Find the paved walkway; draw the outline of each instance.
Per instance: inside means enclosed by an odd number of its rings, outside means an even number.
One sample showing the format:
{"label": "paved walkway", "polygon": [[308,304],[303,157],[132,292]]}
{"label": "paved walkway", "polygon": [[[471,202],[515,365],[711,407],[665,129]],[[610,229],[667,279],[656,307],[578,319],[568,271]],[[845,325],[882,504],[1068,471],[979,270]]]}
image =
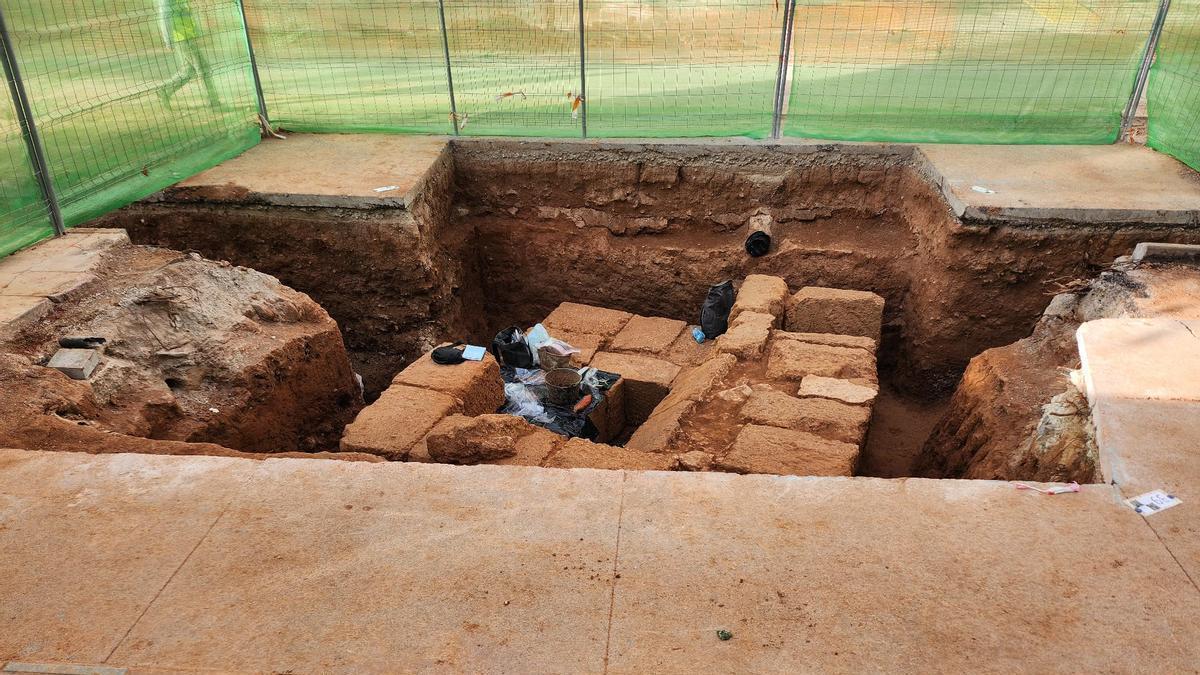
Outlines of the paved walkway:
{"label": "paved walkway", "polygon": [[995,482],[781,477],[340,462],[50,453],[0,450],[0,661],[89,663],[144,668],[279,671],[721,672],[1041,670],[1186,672],[1200,664],[1200,593],[1145,520],[1121,504],[1111,486],[1087,486],[1082,493],[1044,496]]}

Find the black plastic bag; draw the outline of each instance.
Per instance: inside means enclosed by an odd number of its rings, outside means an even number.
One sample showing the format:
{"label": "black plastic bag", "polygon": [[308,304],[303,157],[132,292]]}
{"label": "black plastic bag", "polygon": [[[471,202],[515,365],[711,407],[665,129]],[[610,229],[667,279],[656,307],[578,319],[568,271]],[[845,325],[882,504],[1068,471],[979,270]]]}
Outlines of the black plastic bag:
{"label": "black plastic bag", "polygon": [[523,333],[516,325],[500,331],[495,337],[491,345],[492,352],[501,365],[517,368],[530,369],[535,367],[532,350],[526,341]]}
{"label": "black plastic bag", "polygon": [[700,327],[706,339],[711,339],[721,335],[727,331],[729,314],[735,300],[735,292],[732,282],[727,280],[710,288],[701,309],[700,320]]}

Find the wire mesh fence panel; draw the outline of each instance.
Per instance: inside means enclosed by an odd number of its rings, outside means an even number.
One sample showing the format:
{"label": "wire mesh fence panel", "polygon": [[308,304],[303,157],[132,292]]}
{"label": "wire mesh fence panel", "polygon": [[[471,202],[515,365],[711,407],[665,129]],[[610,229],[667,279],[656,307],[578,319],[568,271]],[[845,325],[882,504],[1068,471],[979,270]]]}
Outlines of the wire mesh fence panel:
{"label": "wire mesh fence panel", "polygon": [[1131,93],[1157,7],[1155,0],[942,0],[938,1],[796,0],[790,92],[786,110],[786,135],[862,140],[997,143],[1107,143],[1117,138],[1123,109]]}
{"label": "wire mesh fence panel", "polygon": [[450,133],[450,102],[437,0],[326,0],[246,0],[246,13],[271,122],[294,131],[374,131]]}
{"label": "wire mesh fence panel", "polygon": [[580,136],[582,121],[577,109],[573,115],[572,104],[580,89],[580,39],[578,0],[446,0],[446,16],[456,102],[462,134],[532,135],[537,136]]}
{"label": "wire mesh fence panel", "polygon": [[1147,100],[1148,128],[1148,145],[1177,157],[1193,168],[1200,170],[1200,0],[1172,0],[1148,83]]}
{"label": "wire mesh fence panel", "polygon": [[0,258],[53,234],[53,230],[28,153],[17,114],[6,85],[0,93],[0,174]]}
{"label": "wire mesh fence panel", "polygon": [[775,0],[617,0],[585,3],[588,135],[601,136],[731,136],[765,137],[771,130],[784,4]]}
{"label": "wire mesh fence panel", "polygon": [[75,225],[151,193],[239,153],[257,142],[256,108],[240,11],[236,0],[3,0],[21,70],[67,226]]}

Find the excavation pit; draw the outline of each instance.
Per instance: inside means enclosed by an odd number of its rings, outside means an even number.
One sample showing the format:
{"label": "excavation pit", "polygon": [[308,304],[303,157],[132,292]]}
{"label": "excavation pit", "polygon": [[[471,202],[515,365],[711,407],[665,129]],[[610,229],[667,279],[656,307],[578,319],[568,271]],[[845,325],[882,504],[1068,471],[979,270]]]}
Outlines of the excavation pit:
{"label": "excavation pit", "polygon": [[[125,228],[135,242],[188,251],[261,271],[310,296],[337,322],[354,372],[362,375],[368,402],[382,401],[398,376],[440,342],[461,339],[484,345],[505,325],[533,325],[567,301],[691,326],[709,284],[756,274],[781,278],[791,295],[809,286],[875,294],[885,300],[877,350],[879,389],[857,473],[882,476],[927,475],[1019,478],[1039,475],[1037,468],[1021,467],[989,476],[972,474],[971,462],[922,459],[930,431],[959,404],[951,397],[972,357],[1030,336],[1055,292],[1096,276],[1140,240],[1195,242],[1195,230],[1167,216],[1119,215],[1072,220],[1065,211],[972,209],[921,149],[905,146],[654,144],[418,139],[384,137],[296,136],[272,143],[105,218],[102,224]],[[771,219],[775,247],[762,258],[749,258],[742,247],[752,222]],[[1041,407],[1062,390],[1060,378],[1025,401],[1016,437],[1036,423]],[[609,346],[579,330],[563,339],[602,360]],[[935,430],[934,437],[961,448],[976,442],[963,426]],[[633,414],[642,432],[658,403]],[[426,396],[425,407],[453,409],[444,397]],[[734,358],[754,354],[755,340],[747,339]],[[653,324],[644,325],[639,339],[658,340]],[[1077,355],[1062,350],[1058,364],[1070,368]],[[172,375],[164,390],[180,390],[181,379]],[[290,443],[251,451],[298,450]],[[481,404],[465,417],[495,413]],[[812,392],[831,385],[815,380],[804,385]],[[804,299],[815,314],[823,298]],[[633,397],[656,395],[650,383]]]}

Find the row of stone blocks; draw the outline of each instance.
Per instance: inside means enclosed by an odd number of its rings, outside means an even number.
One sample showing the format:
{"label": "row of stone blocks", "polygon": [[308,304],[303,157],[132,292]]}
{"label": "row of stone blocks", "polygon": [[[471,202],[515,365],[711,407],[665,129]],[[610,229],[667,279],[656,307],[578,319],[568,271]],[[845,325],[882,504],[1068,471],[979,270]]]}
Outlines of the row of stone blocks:
{"label": "row of stone blocks", "polygon": [[[874,353],[880,330],[882,299],[870,293],[806,288],[791,296],[782,278],[751,275],[742,284],[731,317],[731,329],[717,340],[697,345],[686,322],[564,302],[542,322],[551,334],[581,349],[577,363],[623,375],[612,392],[606,413],[594,417],[602,442],[618,437],[626,426],[638,427],[624,447],[563,438],[513,417],[491,414],[504,403],[498,365],[489,356],[482,362],[440,367],[424,356],[395,377],[392,386],[345,430],[343,450],[369,452],[397,460],[635,469],[709,468],[748,473],[851,474],[865,434],[876,389]],[[765,364],[739,415],[743,426],[729,451],[701,459],[676,447],[690,417],[715,394],[765,358]]]}

